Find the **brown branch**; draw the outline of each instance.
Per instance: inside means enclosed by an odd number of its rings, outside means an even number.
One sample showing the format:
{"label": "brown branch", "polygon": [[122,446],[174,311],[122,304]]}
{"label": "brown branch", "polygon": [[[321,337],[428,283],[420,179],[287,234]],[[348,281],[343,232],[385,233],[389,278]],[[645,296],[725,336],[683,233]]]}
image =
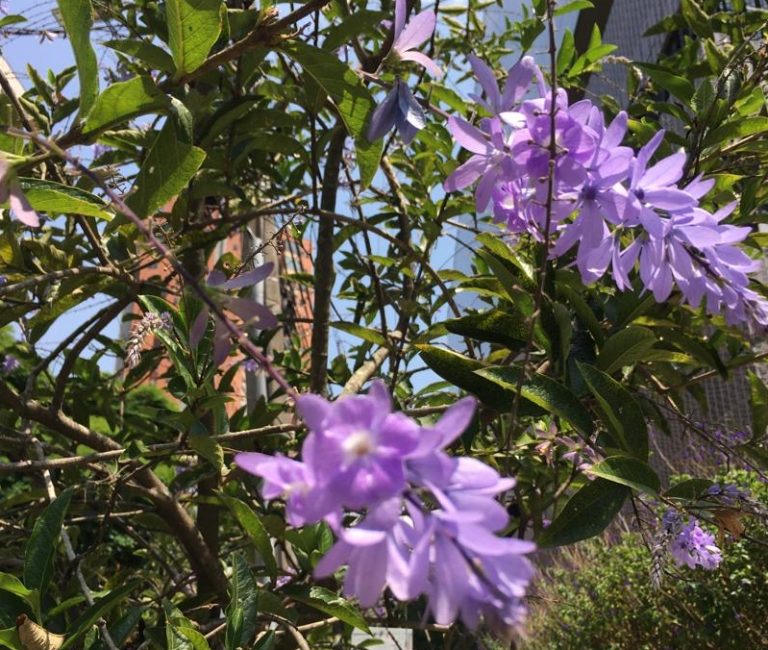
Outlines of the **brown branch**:
{"label": "brown branch", "polygon": [[[331,299],[334,280],[334,220],[327,219],[319,221],[317,243],[317,252],[314,265],[314,305],[310,375],[310,391],[323,396],[327,391],[327,370]],[[343,148],[346,135],[346,129],[339,123],[334,130],[329,143],[324,173],[321,201],[321,210],[331,212],[335,211],[338,188],[338,179],[343,156]]]}
{"label": "brown branch", "polygon": [[109,306],[70,350],[64,361],[57,377],[51,402],[51,410],[55,412],[60,410],[64,399],[68,378],[75,364],[80,358],[83,351],[90,343],[96,337],[133,301],[133,295],[130,294],[119,299]]}
{"label": "brown branch", "polygon": [[[224,602],[228,601],[228,583],[217,558],[212,555],[189,515],[168,491],[165,485],[150,469],[143,468],[136,473],[136,479],[143,488],[142,492],[152,501],[160,517],[164,519],[169,528],[182,545],[193,569],[198,576],[204,576],[216,586],[216,593]],[[100,452],[115,451],[123,451],[119,443],[108,437],[87,428],[73,420],[61,411],[55,412],[32,400],[25,400],[4,382],[0,382],[0,403],[9,408],[22,417],[36,422],[77,443],[85,445]]]}

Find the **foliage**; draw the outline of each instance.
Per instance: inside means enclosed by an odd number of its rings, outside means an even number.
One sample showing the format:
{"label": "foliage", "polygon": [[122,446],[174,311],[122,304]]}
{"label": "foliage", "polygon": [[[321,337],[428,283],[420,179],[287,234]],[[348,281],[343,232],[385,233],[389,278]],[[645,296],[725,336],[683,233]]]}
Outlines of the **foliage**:
{"label": "foliage", "polygon": [[[747,538],[725,542],[723,563],[717,571],[677,569],[666,576],[659,589],[653,588],[650,578],[652,557],[638,532],[626,532],[617,540],[596,540],[579,544],[560,553],[538,582],[528,630],[531,639],[523,647],[555,649],[581,647],[654,649],[672,647],[734,648],[759,647],[763,644],[764,613],[768,600],[765,577],[768,573],[768,562],[763,546],[768,529],[765,520],[751,519],[747,522]],[[768,500],[766,484],[753,473],[741,472],[725,476],[725,481],[750,489],[753,496],[765,504]]]}
{"label": "foliage", "polygon": [[[486,34],[486,0],[435,6],[437,29],[432,34],[429,5],[406,3],[314,0],[298,5],[229,1],[59,0],[59,11],[76,65],[57,72],[28,68],[30,85],[20,93],[5,77],[0,99],[0,496],[3,573],[0,579],[0,646],[18,647],[17,616],[86,648],[348,647],[354,629],[378,623],[419,625],[432,605],[422,593],[402,604],[388,593],[371,609],[342,594],[342,572],[317,581],[314,569],[367,503],[358,503],[341,519],[290,526],[291,501],[264,497],[265,484],[233,463],[238,451],[296,459],[320,421],[299,422],[294,409],[299,393],[334,399],[358,392],[378,378],[418,432],[429,432],[461,393],[476,396],[480,407],[464,430],[434,446],[449,467],[461,455],[485,463],[510,524],[493,531],[505,543],[533,540],[541,547],[570,544],[602,533],[630,497],[659,498],[693,511],[709,476],[671,492],[655,472],[648,431],[679,419],[708,446],[712,428],[687,418],[686,397],[700,398],[700,380],[750,367],[753,434],[725,446],[760,473],[767,469],[768,392],[753,339],[765,329],[735,302],[705,304],[683,284],[665,286],[672,258],[630,269],[625,284],[614,282],[584,252],[550,247],[579,211],[560,215],[556,232],[499,226],[453,181],[473,159],[455,143],[483,149],[484,127],[504,101],[496,79],[513,76],[512,89],[539,86],[541,136],[557,111],[546,107],[547,83],[568,92],[567,109],[577,115],[590,77],[611,60],[629,71],[627,107],[603,96],[593,120],[620,125],[627,114],[622,192],[635,192],[628,175],[639,155],[663,162],[681,177],[661,190],[691,192],[721,255],[705,258],[715,246],[686,244],[703,276],[762,305],[766,289],[740,270],[762,255],[767,193],[765,10],[693,0],[650,30],[677,37],[680,48],[651,62],[623,62],[595,28],[586,44],[567,31],[541,64],[541,79],[524,55],[540,51],[560,18],[591,3],[534,0],[522,19]],[[627,543],[587,555],[611,571],[598,580],[628,598],[618,561],[639,562],[639,550]],[[459,623],[416,635],[422,648],[473,647],[484,634]],[[555,163],[567,157],[554,138],[541,140],[540,173],[525,177],[532,187],[556,185]],[[638,223],[604,224],[619,255],[652,237]],[[700,583],[670,585],[684,604],[727,585],[720,572]],[[734,568],[761,561],[748,541],[727,546],[723,563]],[[550,226],[556,208],[550,191],[530,204]],[[472,69],[481,82],[486,107],[470,98]],[[657,604],[638,571],[633,594]],[[440,265],[458,241],[468,261]],[[718,592],[720,606],[741,602],[738,588]],[[443,486],[432,480],[425,503],[437,508]],[[711,192],[695,192],[699,173],[712,180]],[[662,609],[642,611],[653,622],[670,620]],[[350,507],[347,491],[337,486],[339,504]],[[27,19],[8,15],[0,30]]]}

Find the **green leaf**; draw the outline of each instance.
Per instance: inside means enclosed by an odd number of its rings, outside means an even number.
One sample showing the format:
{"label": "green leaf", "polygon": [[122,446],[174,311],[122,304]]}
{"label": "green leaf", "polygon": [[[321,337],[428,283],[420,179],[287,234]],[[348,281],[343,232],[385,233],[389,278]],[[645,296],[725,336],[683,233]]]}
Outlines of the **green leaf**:
{"label": "green leaf", "polygon": [[608,430],[619,446],[630,454],[642,460],[648,460],[648,434],[647,427],[641,407],[628,390],[605,373],[587,364],[579,363],[578,367],[590,391],[597,400],[599,405],[598,414]]}
{"label": "green leaf", "polygon": [[37,590],[28,588],[16,577],[10,574],[0,572],[0,590],[11,593],[25,600],[35,611],[39,610],[40,603],[39,598],[39,593]]}
{"label": "green leaf", "polygon": [[53,563],[56,552],[58,539],[63,525],[64,518],[73,494],[72,488],[67,488],[56,499],[47,506],[36,520],[27,544],[25,555],[23,582],[27,588],[36,590],[45,595],[53,573]]}
{"label": "green leaf", "polygon": [[117,40],[108,41],[102,44],[109,48],[140,60],[148,64],[153,68],[164,72],[171,73],[175,72],[175,65],[173,59],[169,53],[156,45],[140,40],[119,39]]}
{"label": "green leaf", "polygon": [[336,108],[348,132],[355,140],[357,163],[360,169],[361,179],[361,188],[365,189],[371,182],[378,168],[383,150],[383,139],[371,144],[365,136],[365,130],[375,105],[370,93],[357,75],[334,55],[324,50],[312,47],[297,40],[282,45],[282,49],[299,63],[302,67],[328,95]]}
{"label": "green leaf", "polygon": [[188,439],[190,447],[202,457],[210,463],[220,472],[224,465],[224,453],[222,448],[215,439],[206,432],[194,428],[189,434]]}
{"label": "green leaf", "polygon": [[711,480],[697,478],[693,478],[682,481],[665,492],[664,496],[668,498],[690,501],[696,500],[700,496],[713,484]]}
{"label": "green leaf", "polygon": [[222,496],[221,499],[230,510],[237,521],[251,540],[263,561],[268,575],[274,584],[277,576],[277,566],[269,535],[260,518],[246,503],[234,497]]}
{"label": "green leaf", "polygon": [[748,376],[750,387],[750,405],[752,425],[752,441],[758,441],[765,437],[768,429],[768,388],[759,376],[753,372],[749,372]]}
{"label": "green leaf", "polygon": [[707,115],[715,99],[715,92],[711,82],[708,78],[704,78],[700,83],[696,90],[691,102],[691,106],[696,113],[703,118]]}
{"label": "green leaf", "polygon": [[380,11],[373,11],[362,9],[356,9],[354,13],[343,18],[339,24],[335,24],[330,26],[327,31],[327,35],[323,43],[323,48],[327,51],[332,51],[337,49],[341,46],[349,43],[351,39],[360,35],[370,33],[379,27],[381,21],[387,18],[387,14]]}
{"label": "green leaf", "polygon": [[338,321],[330,322],[331,327],[344,331],[354,336],[379,346],[388,347],[388,342],[382,333],[376,330],[348,322]]}
{"label": "green leaf", "polygon": [[347,600],[323,587],[298,587],[284,590],[292,599],[310,606],[324,613],[335,617],[344,622],[369,634],[370,630],[360,611]]}
{"label": "green leaf", "polygon": [[149,76],[139,76],[127,81],[113,84],[104,90],[97,98],[87,118],[85,125],[86,132],[107,128],[141,115],[169,109],[170,103],[168,97],[159,90]]}
{"label": "green leaf", "polygon": [[204,635],[191,627],[182,626],[180,627],[174,627],[173,630],[188,642],[188,647],[191,650],[210,650],[210,646]]}
{"label": "green leaf", "polygon": [[74,644],[92,628],[99,619],[103,617],[123,600],[132,590],[136,589],[140,582],[135,580],[109,592],[106,596],[96,599],[93,605],[86,610],[83,614],[70,625],[67,632],[66,639],[61,649],[64,650]]}
{"label": "green leaf", "polygon": [[655,85],[666,90],[674,96],[684,101],[685,104],[689,104],[695,92],[694,86],[688,79],[674,74],[671,70],[655,64],[645,63],[636,63],[637,66],[647,73]]}
{"label": "green leaf", "polygon": [[260,592],[246,561],[241,553],[233,555],[233,570],[230,582],[230,602],[227,612],[227,625],[225,633],[225,650],[235,650],[246,645],[255,632],[257,626],[258,604]]}
{"label": "green leaf", "polygon": [[[133,629],[139,622],[145,609],[144,607],[135,606],[127,609],[127,612],[108,628],[109,633],[115,644],[119,647],[123,647]],[[99,643],[91,647],[91,650],[108,650],[106,645],[102,640]]]}
{"label": "green leaf", "polygon": [[589,0],[572,0],[572,2],[558,7],[554,12],[555,17],[563,15],[567,13],[584,9],[594,8],[593,3]]}
{"label": "green leaf", "polygon": [[175,125],[172,120],[168,120],[161,130],[156,140],[143,163],[135,179],[132,192],[126,204],[142,218],[150,216],[180,194],[190,181],[202,164],[206,156],[203,150],[179,140]]}
{"label": "green leaf", "polygon": [[166,0],[166,12],[168,27],[169,44],[176,68],[176,79],[192,72],[202,65],[221,32],[221,0]]}
{"label": "green leaf", "polygon": [[714,34],[710,19],[696,0],[681,0],[681,11],[682,15],[688,24],[697,36],[704,38],[708,37],[713,38]]}
{"label": "green leaf", "polygon": [[650,329],[637,326],[628,326],[607,339],[597,360],[597,368],[610,375],[626,366],[642,360],[646,352],[650,350],[656,343],[656,337]]}
{"label": "green leaf", "polygon": [[[589,413],[582,405],[574,393],[566,386],[548,376],[537,373],[523,381],[521,388],[522,397],[552,413],[566,420],[584,436],[590,436],[594,429],[592,418]],[[476,370],[477,374],[513,392],[517,389],[519,377],[519,369],[507,366],[494,366]]]}
{"label": "green leaf", "polygon": [[620,510],[630,491],[628,487],[598,477],[577,491],[550,525],[540,536],[537,542],[541,547],[557,546],[571,544],[598,535],[608,526]]}
{"label": "green leaf", "polygon": [[430,368],[441,377],[458,387],[475,395],[485,404],[491,408],[501,411],[510,410],[514,403],[515,395],[514,391],[505,388],[480,376],[476,372],[486,367],[483,363],[463,356],[457,353],[434,346],[423,344],[414,346],[419,349],[421,357]]}
{"label": "green leaf", "polygon": [[556,63],[558,75],[563,75],[571,63],[576,53],[574,36],[572,31],[568,29],[564,33],[561,44],[558,50],[557,59]]}
{"label": "green leaf", "polygon": [[501,310],[493,310],[481,313],[472,314],[459,318],[445,321],[445,327],[449,332],[481,341],[497,343],[515,350],[523,346],[527,339],[529,330],[524,319],[519,316],[513,316]]}
{"label": "green leaf", "polygon": [[0,629],[0,647],[4,647],[13,650],[25,650],[22,646],[17,633],[16,626],[4,629]]}
{"label": "green leaf", "polygon": [[78,71],[80,106],[80,117],[86,116],[91,109],[99,93],[98,66],[96,55],[91,42],[90,32],[92,24],[92,17],[93,11],[90,0],[58,0],[58,8],[73,50]]}
{"label": "green leaf", "polygon": [[112,213],[107,211],[107,205],[97,196],[78,188],[44,180],[29,178],[19,178],[19,183],[31,205],[37,211],[47,213],[52,216],[63,214],[71,214],[95,217],[110,221],[113,217]]}
{"label": "green leaf", "polygon": [[645,463],[635,458],[624,456],[611,456],[589,468],[586,472],[592,475],[653,495],[657,495],[660,489],[660,481],[653,469]]}
{"label": "green leaf", "polygon": [[721,125],[717,128],[710,131],[704,141],[704,146],[714,146],[719,145],[733,139],[741,138],[758,134],[768,132],[768,117],[760,116],[753,116],[751,117],[740,117]]}

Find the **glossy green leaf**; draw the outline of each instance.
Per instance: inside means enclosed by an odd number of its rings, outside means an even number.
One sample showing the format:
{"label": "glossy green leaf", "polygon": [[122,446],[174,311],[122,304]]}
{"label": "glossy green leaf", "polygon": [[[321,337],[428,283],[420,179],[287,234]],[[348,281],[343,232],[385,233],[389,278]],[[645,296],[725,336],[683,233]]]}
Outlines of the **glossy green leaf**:
{"label": "glossy green leaf", "polygon": [[388,347],[388,341],[380,331],[349,322],[335,321],[330,323],[331,327],[338,329],[359,338],[379,346]]}
{"label": "glossy green leaf", "polygon": [[696,35],[703,38],[708,37],[714,37],[714,34],[710,19],[697,0],[681,0],[681,13],[688,24]]}
{"label": "glossy green leaf", "polygon": [[647,63],[636,63],[636,65],[649,75],[656,86],[668,91],[672,95],[680,99],[686,104],[690,103],[695,91],[693,84],[687,79],[676,74],[672,71],[659,65]]}
{"label": "glossy green leaf", "polygon": [[176,69],[176,77],[178,78],[199,68],[206,59],[212,47],[221,33],[221,0],[166,0],[165,4],[168,27],[169,44]]}
{"label": "glossy green leaf", "polygon": [[649,451],[647,426],[642,409],[631,393],[607,374],[587,364],[579,363],[578,367],[590,391],[597,400],[598,404],[598,415],[618,445],[628,453],[642,460],[647,460]]}
{"label": "glossy green leaf", "polygon": [[555,17],[563,15],[567,13],[584,9],[594,8],[593,3],[589,0],[572,0],[572,1],[557,7],[554,12]]}
{"label": "glossy green leaf", "polygon": [[27,602],[35,611],[39,611],[39,593],[37,590],[28,588],[15,576],[6,573],[0,572],[0,590],[14,594]]}
{"label": "glossy green leaf", "polygon": [[225,632],[225,650],[237,650],[237,648],[246,647],[249,640],[255,632],[258,624],[258,603],[260,592],[246,561],[241,553],[233,555],[233,569],[230,581],[230,602],[227,612],[227,626]]}
{"label": "glossy green leaf", "polygon": [[513,349],[518,349],[524,345],[528,336],[529,328],[523,317],[508,314],[504,311],[496,309],[490,311],[469,315],[456,319],[447,320],[444,325],[449,332],[481,341],[497,343]]}
{"label": "glossy green leaf", "polygon": [[[521,387],[522,397],[551,413],[560,417],[567,421],[584,436],[590,436],[594,429],[592,418],[573,392],[563,384],[545,375],[535,374],[524,380]],[[517,389],[519,376],[519,369],[507,366],[494,366],[477,370],[477,374],[514,393]]]}
{"label": "glossy green leaf", "polygon": [[42,594],[47,593],[47,589],[53,573],[53,563],[58,545],[58,540],[63,524],[65,515],[70,503],[73,493],[72,489],[68,488],[46,507],[35,522],[26,548],[24,565],[23,582],[27,588],[36,590]]}
{"label": "glossy green leaf", "polygon": [[710,479],[691,478],[683,481],[677,484],[665,492],[664,496],[671,499],[679,499],[689,501],[697,500],[713,483]]}
{"label": "glossy green leaf", "polygon": [[725,123],[709,132],[704,141],[704,146],[716,146],[733,139],[742,138],[755,135],[768,133],[768,117],[760,116],[752,116],[750,117],[740,117]]}
{"label": "glossy green leaf", "polygon": [[367,187],[373,179],[379,165],[383,149],[383,141],[369,142],[365,135],[367,125],[375,106],[373,99],[365,86],[356,74],[333,54],[321,49],[316,48],[296,40],[282,46],[285,52],[298,62],[331,99],[349,133],[355,140],[356,160],[360,170],[360,181],[362,188]]}
{"label": "glossy green leaf", "polygon": [[127,81],[115,83],[104,90],[97,98],[87,118],[85,125],[85,131],[90,132],[110,127],[138,116],[168,109],[170,105],[168,97],[159,90],[149,76],[138,76]]}
{"label": "glossy green leaf", "polygon": [[10,650],[27,650],[21,646],[16,627],[9,627],[11,628],[0,629],[0,647],[8,648]]}
{"label": "glossy green leaf", "polygon": [[657,495],[660,489],[660,481],[657,475],[650,466],[636,458],[624,456],[611,456],[590,467],[587,473],[631,488],[652,495]]}
{"label": "glossy green leaf", "polygon": [[201,166],[206,156],[204,151],[180,140],[172,120],[168,120],[160,132],[136,176],[132,192],[127,202],[129,206],[140,217],[144,218],[152,215],[181,193]]}
{"label": "glossy green leaf", "polygon": [[269,535],[260,518],[246,503],[234,497],[222,496],[222,500],[251,540],[262,559],[270,579],[274,582],[277,576],[277,566]]}
{"label": "glossy green leaf", "polygon": [[482,377],[475,372],[487,367],[480,362],[463,356],[457,353],[431,345],[422,344],[415,346],[420,350],[420,355],[427,365],[438,375],[460,388],[473,394],[489,407],[500,411],[510,410],[514,403],[514,391],[505,388],[496,383]]}
{"label": "glossy green leaf", "polygon": [[172,56],[163,49],[158,46],[142,40],[124,39],[106,41],[103,45],[109,48],[140,60],[148,64],[153,68],[164,72],[171,73],[175,72],[175,65]]}
{"label": "glossy green leaf", "polygon": [[620,330],[606,340],[596,363],[597,368],[610,375],[616,372],[625,366],[633,364],[644,359],[644,354],[656,344],[656,336],[650,329],[637,326],[630,326]]}
{"label": "glossy green leaf", "polygon": [[572,496],[563,509],[537,540],[538,545],[542,547],[568,545],[598,535],[609,525],[619,511],[630,492],[628,487],[598,477],[581,488]]}
{"label": "glossy green leaf", "polygon": [[91,109],[99,93],[98,64],[95,52],[92,45],[90,32],[92,24],[93,9],[90,0],[58,0],[58,8],[74,53],[75,60],[77,65],[79,82],[80,116],[86,116]]}
{"label": "glossy green leaf", "polygon": [[27,178],[19,178],[20,185],[33,208],[37,211],[46,213],[53,217],[63,214],[68,214],[88,216],[109,220],[113,219],[113,214],[107,210],[107,205],[98,197],[79,188],[39,179]]}
{"label": "glossy green leaf", "polygon": [[67,631],[66,638],[61,650],[65,650],[79,641],[96,623],[101,618],[102,618],[123,601],[141,582],[134,581],[112,590],[106,595],[100,598],[95,599],[94,604],[87,609],[83,614],[70,625]]}
{"label": "glossy green leaf", "polygon": [[361,613],[351,602],[324,588],[315,586],[310,588],[302,587],[293,588],[285,590],[292,599],[310,606],[330,616],[334,616],[344,622],[369,634],[370,630]]}

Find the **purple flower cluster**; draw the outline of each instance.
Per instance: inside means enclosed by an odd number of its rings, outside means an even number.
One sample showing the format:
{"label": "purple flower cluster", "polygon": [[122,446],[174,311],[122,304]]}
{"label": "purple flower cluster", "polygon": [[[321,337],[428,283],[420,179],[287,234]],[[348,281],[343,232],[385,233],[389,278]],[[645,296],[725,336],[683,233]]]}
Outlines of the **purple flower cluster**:
{"label": "purple flower cluster", "polygon": [[[407,84],[397,78],[392,88],[383,101],[374,111],[367,132],[368,139],[372,141],[379,139],[395,126],[404,143],[409,144],[420,129],[424,128],[426,119],[420,104],[416,101]],[[430,10],[421,11],[406,24],[406,0],[395,0],[395,21],[393,27],[393,44],[387,58],[395,62],[410,61],[423,67],[437,78],[442,77],[443,72],[433,60],[421,52],[415,50],[433,35],[436,23],[436,14]]]}
{"label": "purple flower cluster", "polygon": [[[532,542],[496,536],[508,523],[508,514],[495,497],[514,486],[514,480],[501,478],[495,470],[475,459],[449,456],[445,450],[466,428],[474,415],[475,401],[468,397],[451,406],[434,426],[424,427],[400,412],[393,412],[391,399],[383,383],[375,382],[366,396],[349,396],[332,403],[315,395],[301,395],[296,407],[310,429],[302,445],[302,461],[256,453],[239,453],[235,460],[241,468],[264,479],[263,494],[266,499],[285,498],[289,523],[298,526],[325,520],[337,534],[338,541],[316,566],[316,576],[328,576],[346,563],[344,593],[357,597],[363,607],[374,607],[386,587],[403,602],[426,594],[431,613],[439,624],[449,624],[459,618],[472,629],[482,620],[500,630],[517,625],[525,614],[522,600],[534,570],[524,555],[535,549]],[[355,525],[343,526],[345,511],[354,513]]]}
{"label": "purple flower cluster", "polygon": [[685,565],[691,568],[699,566],[707,570],[715,570],[722,560],[721,551],[717,546],[713,535],[703,530],[695,518],[690,518],[685,523],[676,511],[669,510],[662,516],[662,525],[668,539],[668,545],[669,551],[678,567]]}
{"label": "purple flower cluster", "polygon": [[[443,183],[447,191],[458,191],[475,184],[476,209],[483,212],[491,203],[494,217],[513,233],[527,233],[540,241],[551,237],[553,257],[561,256],[576,247],[576,265],[586,283],[594,282],[610,271],[619,290],[631,288],[630,273],[637,264],[643,284],[659,303],[668,299],[676,285],[684,301],[695,307],[704,304],[710,314],[724,314],[729,323],[752,321],[768,326],[768,300],[749,287],[749,275],[761,266],[738,247],[751,230],[723,223],[736,206],[732,203],[711,214],[698,204],[715,182],[698,177],[681,186],[686,156],[677,152],[652,164],[652,158],[665,138],[662,130],[636,152],[622,144],[628,125],[627,113],[621,112],[607,125],[600,109],[587,99],[570,104],[563,88],[552,93],[531,57],[525,57],[510,69],[502,93],[492,70],[478,58],[469,59],[486,99],[475,98],[487,114],[476,127],[460,117],[450,117],[447,125],[457,143],[472,154]],[[539,98],[528,98],[535,79]],[[552,187],[548,176],[551,156],[553,160]]]}

